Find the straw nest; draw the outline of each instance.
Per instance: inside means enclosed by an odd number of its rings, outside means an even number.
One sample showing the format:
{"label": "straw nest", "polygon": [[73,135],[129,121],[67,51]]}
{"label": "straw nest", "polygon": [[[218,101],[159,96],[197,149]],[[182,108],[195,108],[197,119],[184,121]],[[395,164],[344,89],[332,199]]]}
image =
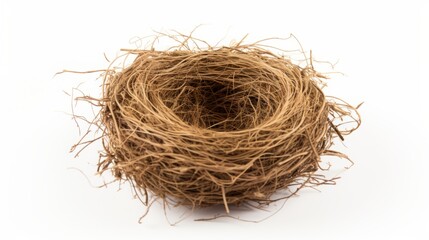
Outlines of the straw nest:
{"label": "straw nest", "polygon": [[355,130],[360,123],[360,118],[353,118],[356,126],[348,130],[339,130],[342,117],[351,116],[355,108],[334,98],[326,98],[321,89],[323,76],[315,71],[312,66],[300,67],[289,60],[255,44],[249,45],[238,44],[232,47],[222,47],[192,50],[183,48],[164,51],[150,50],[131,50],[127,53],[137,56],[128,67],[118,70],[106,69],[103,87],[103,96],[97,101],[101,107],[98,117],[103,134],[104,153],[99,164],[99,172],[111,170],[116,178],[130,181],[135,188],[146,197],[142,200],[148,205],[148,195],[170,201],[178,205],[205,206],[223,204],[228,213],[230,206],[252,201],[262,204],[273,202],[273,194],[282,189],[300,188],[309,185],[316,185],[330,182],[315,173],[320,169],[321,155],[347,156],[329,149],[335,136],[341,138]]}

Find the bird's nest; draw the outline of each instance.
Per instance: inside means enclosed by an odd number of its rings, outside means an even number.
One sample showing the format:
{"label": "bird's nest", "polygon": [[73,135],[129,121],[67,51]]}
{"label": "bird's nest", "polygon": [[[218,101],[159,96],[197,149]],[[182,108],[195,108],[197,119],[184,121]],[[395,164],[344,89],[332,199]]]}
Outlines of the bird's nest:
{"label": "bird's nest", "polygon": [[[110,68],[104,72],[103,92],[101,98],[83,98],[95,102],[101,107],[96,119],[101,130],[104,149],[98,169],[100,173],[111,170],[117,179],[127,180],[147,198],[142,200],[147,204],[149,197],[158,197],[179,205],[206,206],[222,204],[228,213],[229,206],[253,201],[263,205],[276,200],[271,196],[279,190],[321,184],[327,180],[315,174],[320,168],[321,156],[327,155],[345,157],[345,155],[330,149],[335,137],[343,138],[359,126],[360,119],[355,108],[344,102],[332,97],[326,97],[321,88],[324,76],[314,70],[311,63],[302,68],[285,57],[276,54],[257,44],[238,44],[226,47],[208,47],[204,49],[187,49],[183,43],[178,47],[164,51],[150,50],[128,50],[128,54],[137,56],[130,65],[118,70]],[[339,130],[343,117],[352,118],[356,125],[349,130]]]}

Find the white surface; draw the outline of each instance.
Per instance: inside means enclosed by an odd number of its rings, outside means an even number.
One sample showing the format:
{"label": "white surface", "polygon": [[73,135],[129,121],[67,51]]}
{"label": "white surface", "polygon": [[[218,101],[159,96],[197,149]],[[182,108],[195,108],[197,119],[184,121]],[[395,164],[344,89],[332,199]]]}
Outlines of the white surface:
{"label": "white surface", "polygon": [[[0,239],[168,239],[260,239],[275,238],[298,239],[423,239],[429,235],[428,178],[428,89],[427,71],[429,51],[428,47],[429,5],[412,1],[376,1],[349,3],[345,1],[259,1],[215,1],[204,3],[200,1],[119,1],[115,3],[96,1],[24,1],[0,0],[0,18],[1,140]],[[91,187],[83,175],[70,167],[81,168],[95,185],[102,181],[93,175],[96,149],[91,149],[75,160],[67,151],[78,137],[74,124],[64,112],[69,112],[70,100],[61,90],[69,90],[79,82],[92,80],[94,76],[63,75],[53,79],[54,73],[65,68],[81,70],[103,68],[105,64],[103,53],[113,57],[119,48],[130,46],[128,40],[134,36],[147,36],[153,30],[175,29],[187,33],[199,23],[208,24],[201,28],[200,37],[217,40],[228,34],[227,39],[237,39],[250,32],[252,39],[296,34],[306,50],[312,49],[314,57],[338,63],[335,69],[347,75],[333,75],[328,84],[328,92],[355,104],[365,101],[361,109],[364,124],[356,133],[346,139],[346,152],[356,163],[352,169],[343,173],[337,185],[320,188],[323,192],[305,191],[299,197],[289,200],[281,211],[267,220],[257,224],[226,220],[210,222],[194,222],[192,217],[173,227],[169,226],[160,207],[154,207],[141,225],[136,222],[145,210],[139,201],[133,199],[127,187],[118,192],[116,184],[104,190]],[[253,213],[254,218],[264,217],[267,213]]]}

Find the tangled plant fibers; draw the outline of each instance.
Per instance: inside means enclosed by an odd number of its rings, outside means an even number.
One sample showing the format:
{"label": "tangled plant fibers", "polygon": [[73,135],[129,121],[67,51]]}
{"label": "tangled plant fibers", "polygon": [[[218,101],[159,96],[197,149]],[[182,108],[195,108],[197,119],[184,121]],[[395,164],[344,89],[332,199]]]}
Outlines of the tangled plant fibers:
{"label": "tangled plant fibers", "polygon": [[[272,195],[281,189],[295,189],[293,193],[305,186],[312,186],[331,182],[315,172],[320,169],[321,156],[327,155],[348,158],[343,154],[329,149],[334,138],[348,135],[360,125],[360,117],[354,107],[334,97],[326,97],[321,90],[323,75],[315,71],[312,64],[302,68],[285,57],[276,54],[259,44],[246,45],[242,43],[227,47],[189,48],[188,41],[198,41],[187,36],[179,46],[163,51],[158,51],[152,48],[148,50],[125,50],[128,55],[137,56],[129,66],[119,69],[110,68],[103,72],[104,79],[102,97],[97,99],[86,97],[81,98],[100,106],[100,111],[93,123],[101,129],[104,150],[99,163],[99,174],[111,169],[117,180],[130,181],[136,190],[144,196],[143,202],[148,205],[150,197],[159,198],[170,203],[195,207],[223,204],[227,213],[230,205],[253,202],[267,204],[275,200]],[[354,123],[352,129],[340,129],[346,117]],[[81,140],[73,149],[91,142]]]}

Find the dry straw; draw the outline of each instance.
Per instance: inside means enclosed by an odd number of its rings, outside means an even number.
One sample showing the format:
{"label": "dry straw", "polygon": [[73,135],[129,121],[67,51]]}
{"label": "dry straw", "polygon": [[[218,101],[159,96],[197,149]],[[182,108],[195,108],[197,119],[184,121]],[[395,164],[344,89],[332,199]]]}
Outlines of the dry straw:
{"label": "dry straw", "polygon": [[[305,186],[333,183],[316,172],[321,169],[321,157],[326,155],[347,158],[344,154],[329,149],[337,136],[342,139],[360,126],[360,119],[355,108],[339,99],[325,96],[321,89],[325,77],[314,70],[311,57],[307,67],[301,67],[284,57],[274,53],[261,42],[250,44],[239,43],[226,47],[199,46],[207,42],[183,35],[176,36],[166,35],[172,39],[179,41],[179,45],[164,51],[155,50],[153,46],[146,50],[125,50],[127,54],[137,56],[130,65],[120,69],[109,68],[103,71],[104,80],[102,97],[96,99],[88,97],[79,98],[100,106],[100,112],[92,123],[101,129],[104,150],[98,166],[99,174],[111,169],[117,180],[130,182],[143,197],[142,201],[148,205],[151,198],[161,198],[167,203],[197,207],[223,204],[227,213],[230,206],[254,202],[265,205],[277,200],[272,195],[280,190],[295,189],[293,193]],[[355,125],[349,130],[339,128],[349,118]],[[83,147],[92,142],[82,140],[72,148]]]}

